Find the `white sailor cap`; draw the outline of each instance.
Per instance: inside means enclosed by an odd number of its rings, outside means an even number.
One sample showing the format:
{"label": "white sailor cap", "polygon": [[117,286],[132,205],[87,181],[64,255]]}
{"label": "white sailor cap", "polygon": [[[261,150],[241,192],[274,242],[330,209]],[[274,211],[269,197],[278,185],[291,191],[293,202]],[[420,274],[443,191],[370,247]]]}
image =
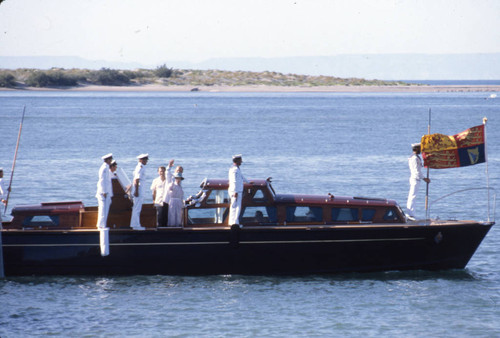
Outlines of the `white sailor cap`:
{"label": "white sailor cap", "polygon": [[110,165],[117,165],[117,164],[116,160],[112,160],[114,161],[111,161]]}
{"label": "white sailor cap", "polygon": [[147,153],[143,154],[139,154],[141,155],[137,156],[137,159],[144,159],[149,157],[149,154]]}
{"label": "white sailor cap", "polygon": [[242,158],[242,154],[235,154],[237,155],[233,155],[232,158],[233,160],[237,159],[241,159]]}
{"label": "white sailor cap", "polygon": [[413,148],[421,146],[421,143],[412,143],[411,146]]}
{"label": "white sailor cap", "polygon": [[3,172],[3,169],[4,168],[0,167],[0,171]]}
{"label": "white sailor cap", "polygon": [[102,160],[107,160],[105,159],[111,158],[114,156],[112,155],[114,154],[111,153],[107,154],[101,157]]}

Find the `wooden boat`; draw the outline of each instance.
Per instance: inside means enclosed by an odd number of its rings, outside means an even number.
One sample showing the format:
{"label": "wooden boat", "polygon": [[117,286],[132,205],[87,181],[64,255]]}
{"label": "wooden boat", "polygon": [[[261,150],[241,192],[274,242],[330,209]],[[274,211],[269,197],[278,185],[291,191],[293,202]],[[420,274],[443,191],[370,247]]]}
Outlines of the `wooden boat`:
{"label": "wooden boat", "polygon": [[205,179],[198,194],[189,198],[184,211],[184,227],[156,228],[156,211],[152,204],[144,204],[140,222],[147,230],[137,231],[128,227],[132,203],[126,196],[123,181],[114,178],[113,185],[114,192],[103,251],[100,245],[104,232],[96,229],[97,207],[89,207],[78,201],[43,203],[37,205],[15,206],[12,211],[13,221],[5,223],[2,232],[5,276],[26,275],[90,275],[178,274],[187,275],[214,274],[305,274],[419,269],[432,270],[464,268],[494,223],[470,221],[437,221],[407,222],[404,213],[395,201],[386,199],[358,197],[276,194],[269,180],[254,180],[252,184],[245,184],[241,221],[242,227],[228,225],[228,180]]}

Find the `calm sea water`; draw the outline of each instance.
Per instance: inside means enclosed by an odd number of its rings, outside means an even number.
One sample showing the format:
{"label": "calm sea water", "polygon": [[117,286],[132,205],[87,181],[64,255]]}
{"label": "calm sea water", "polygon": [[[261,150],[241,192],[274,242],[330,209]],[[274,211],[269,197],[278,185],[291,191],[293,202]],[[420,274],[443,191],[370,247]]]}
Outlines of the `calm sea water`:
{"label": "calm sea water", "polygon": [[[408,190],[408,160],[411,145],[427,132],[429,108],[432,112],[431,132],[454,134],[481,123],[484,116],[489,118],[487,131],[489,163],[463,168],[431,171],[430,202],[451,192],[487,186],[486,167],[489,172],[489,186],[500,187],[500,99],[485,99],[492,93],[376,94],[304,93],[156,93],[0,92],[0,163],[9,179],[22,109],[26,105],[26,114],[9,206],[46,201],[81,200],[87,205],[93,205],[100,156],[112,151],[120,166],[130,177],[139,153],[149,152],[148,174],[150,182],[156,175],[156,168],[172,158],[185,168],[184,190],[187,195],[196,193],[203,177],[225,178],[233,153],[244,154],[243,172],[249,179],[272,176],[276,192],[370,196],[394,199],[404,206]],[[0,337],[46,335],[77,336],[213,336],[217,337],[248,336],[500,336],[500,231],[494,226],[465,270],[441,272],[397,272],[290,277],[242,276],[173,277],[169,276],[93,277],[36,277],[10,278],[0,281]],[[487,190],[472,190],[456,194],[431,205],[431,217],[486,220],[488,216]],[[424,191],[417,206],[424,217]],[[491,194],[490,219],[494,218],[494,202]]]}

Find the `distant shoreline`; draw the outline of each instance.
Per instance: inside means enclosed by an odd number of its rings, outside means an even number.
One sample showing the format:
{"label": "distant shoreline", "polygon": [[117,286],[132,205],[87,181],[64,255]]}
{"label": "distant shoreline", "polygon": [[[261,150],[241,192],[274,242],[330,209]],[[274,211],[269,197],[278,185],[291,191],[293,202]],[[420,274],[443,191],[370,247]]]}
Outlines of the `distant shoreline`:
{"label": "distant shoreline", "polygon": [[255,85],[233,86],[200,86],[178,85],[169,85],[148,84],[144,85],[114,86],[88,85],[84,85],[73,87],[53,87],[49,88],[45,87],[41,88],[33,87],[13,88],[0,88],[0,91],[19,92],[51,92],[56,91],[79,92],[101,91],[102,92],[205,92],[336,92],[357,93],[382,92],[405,93],[461,92],[500,92],[500,85],[397,85],[393,86],[389,85],[383,86],[374,85],[362,86],[347,86],[343,85],[329,86],[277,86]]}

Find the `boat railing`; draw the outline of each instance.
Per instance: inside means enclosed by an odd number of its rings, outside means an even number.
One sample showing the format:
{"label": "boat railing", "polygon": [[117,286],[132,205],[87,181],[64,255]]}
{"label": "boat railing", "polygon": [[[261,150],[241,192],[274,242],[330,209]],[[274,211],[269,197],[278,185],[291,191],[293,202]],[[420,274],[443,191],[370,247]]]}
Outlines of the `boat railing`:
{"label": "boat railing", "polygon": [[[495,222],[496,208],[496,190],[491,187],[477,187],[473,188],[462,189],[442,196],[432,201],[429,205],[428,215],[431,215],[431,205],[433,210],[437,210],[437,212],[444,213],[447,215],[453,214],[458,215],[459,211],[454,211],[449,208],[450,204],[446,204],[446,208],[444,210],[443,207],[442,202],[451,196],[458,194],[463,193],[474,191],[487,191],[486,205],[479,203],[475,200],[472,202],[478,204],[478,208],[474,210],[479,211],[482,207],[486,207],[486,211],[487,219],[482,221],[490,223]],[[460,202],[456,202],[456,207],[461,207],[462,211],[466,209],[463,206],[463,199],[459,199]],[[457,216],[449,219],[458,219],[463,216]],[[435,219],[443,219],[443,217],[436,216]],[[467,210],[471,210],[468,207]],[[453,202],[451,205],[453,206]]]}

